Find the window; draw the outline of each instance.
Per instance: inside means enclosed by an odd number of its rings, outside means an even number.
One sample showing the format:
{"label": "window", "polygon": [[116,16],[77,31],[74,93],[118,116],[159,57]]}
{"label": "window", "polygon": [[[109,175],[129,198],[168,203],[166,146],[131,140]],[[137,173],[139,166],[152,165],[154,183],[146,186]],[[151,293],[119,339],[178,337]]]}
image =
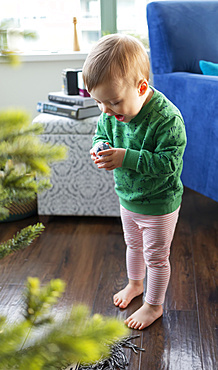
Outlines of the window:
{"label": "window", "polygon": [[148,34],[146,14],[146,6],[149,1],[147,0],[117,0],[117,31],[123,33],[130,34],[139,38],[143,42],[146,47],[148,47]]}
{"label": "window", "polygon": [[[73,51],[73,36],[74,32],[73,17],[77,17],[77,30],[81,49],[88,49],[92,43],[98,39],[101,35],[100,12],[100,0],[29,0],[8,0],[4,2],[4,6],[1,10],[1,21],[6,19],[9,26],[9,44],[12,49],[20,49],[25,52],[42,52],[46,51],[53,52],[66,52]],[[20,37],[11,36],[11,32],[13,28],[28,30],[34,30],[38,36],[37,40],[24,40]]]}
{"label": "window", "polygon": [[[120,32],[134,35],[140,38],[144,41],[146,46],[147,38],[146,5],[150,0],[48,0],[6,0],[1,10],[0,21],[6,20],[9,26],[8,35],[8,42],[12,50],[21,50],[25,53],[39,53],[43,52],[58,53],[68,53],[73,51],[73,36],[74,32],[73,17],[77,17],[77,29],[80,47],[84,51],[88,51],[94,42],[98,40],[102,33]],[[37,40],[28,40],[18,36],[14,37],[10,31],[14,29],[34,30],[38,36]],[[104,29],[104,18],[106,19],[111,29]],[[112,22],[115,26],[111,26]],[[114,6],[111,6],[112,2]]]}

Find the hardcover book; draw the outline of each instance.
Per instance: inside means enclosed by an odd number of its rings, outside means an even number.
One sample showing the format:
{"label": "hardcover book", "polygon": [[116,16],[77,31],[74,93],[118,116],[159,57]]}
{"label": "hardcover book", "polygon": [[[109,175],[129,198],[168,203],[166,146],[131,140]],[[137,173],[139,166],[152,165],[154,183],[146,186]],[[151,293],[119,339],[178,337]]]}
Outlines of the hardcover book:
{"label": "hardcover book", "polygon": [[48,113],[65,117],[77,119],[82,119],[94,116],[97,116],[101,114],[101,112],[97,105],[88,107],[84,107],[77,105],[71,105],[73,106],[62,104],[57,104],[53,102],[38,102],[37,107],[37,111],[43,113]]}
{"label": "hardcover book", "polygon": [[83,97],[80,95],[68,95],[63,92],[64,91],[59,91],[57,92],[50,92],[48,95],[48,97],[49,101],[56,102],[63,104],[74,105],[78,105],[84,107],[88,107],[92,106],[97,105],[96,101],[93,98],[89,97]]}

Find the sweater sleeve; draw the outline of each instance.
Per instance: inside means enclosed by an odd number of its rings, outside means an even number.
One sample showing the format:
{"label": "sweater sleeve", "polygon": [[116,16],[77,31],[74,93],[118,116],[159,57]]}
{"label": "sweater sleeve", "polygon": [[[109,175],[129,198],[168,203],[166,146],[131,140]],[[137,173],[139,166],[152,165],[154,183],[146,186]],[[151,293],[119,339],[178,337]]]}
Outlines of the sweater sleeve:
{"label": "sweater sleeve", "polygon": [[101,114],[98,120],[97,126],[94,137],[93,138],[93,147],[97,142],[101,141],[105,142],[109,142],[109,139],[106,132],[103,121],[103,114]]}
{"label": "sweater sleeve", "polygon": [[155,147],[152,152],[142,148],[140,151],[131,149],[127,149],[124,158],[122,167],[134,170],[142,174],[153,177],[164,177],[172,175],[181,165],[186,143],[186,136],[184,122],[179,116],[175,116],[159,125],[154,134],[153,140],[155,143]]}

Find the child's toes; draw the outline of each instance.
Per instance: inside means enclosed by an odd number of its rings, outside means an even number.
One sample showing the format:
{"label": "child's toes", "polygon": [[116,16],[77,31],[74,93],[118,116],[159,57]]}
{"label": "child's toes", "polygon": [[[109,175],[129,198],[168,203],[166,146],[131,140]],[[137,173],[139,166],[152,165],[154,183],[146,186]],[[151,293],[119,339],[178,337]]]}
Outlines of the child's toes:
{"label": "child's toes", "polygon": [[139,328],[143,325],[139,322],[135,322],[134,326],[131,327],[135,329],[137,330],[138,329],[141,329]]}
{"label": "child's toes", "polygon": [[120,308],[126,308],[128,305],[128,301],[124,299],[123,301],[122,299],[122,301],[119,305]]}
{"label": "child's toes", "polygon": [[128,317],[124,322],[125,324],[129,326],[132,321],[133,323],[133,319],[130,317]]}
{"label": "child's toes", "polygon": [[142,330],[147,327],[146,326],[143,322],[142,324],[139,324],[141,325],[137,328],[140,330]]}
{"label": "child's toes", "polygon": [[114,301],[114,305],[119,306],[119,305],[122,301],[121,298],[120,298],[116,296],[114,296],[113,301]]}
{"label": "child's toes", "polygon": [[136,324],[136,321],[132,319],[130,321],[129,319],[128,326],[130,328],[134,328]]}

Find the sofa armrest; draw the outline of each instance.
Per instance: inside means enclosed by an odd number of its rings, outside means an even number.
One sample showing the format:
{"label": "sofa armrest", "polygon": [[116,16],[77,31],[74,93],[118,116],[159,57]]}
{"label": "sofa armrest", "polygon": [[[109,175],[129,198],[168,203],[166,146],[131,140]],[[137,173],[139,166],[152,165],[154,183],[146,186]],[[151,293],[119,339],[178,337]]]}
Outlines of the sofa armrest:
{"label": "sofa armrest", "polygon": [[[185,72],[173,72],[175,73],[158,74],[154,74],[153,79],[155,88],[162,92],[182,111],[184,118],[191,120],[199,113],[208,119],[211,119],[211,113],[214,117],[216,110],[218,120],[218,76],[211,76]],[[199,111],[200,108],[201,114]]]}
{"label": "sofa armrest", "polygon": [[154,85],[157,89],[165,94],[180,110],[184,118],[187,134],[188,144],[184,156],[184,168],[182,177],[184,185],[218,201],[218,77],[194,74],[182,72],[157,75],[154,75]]}

